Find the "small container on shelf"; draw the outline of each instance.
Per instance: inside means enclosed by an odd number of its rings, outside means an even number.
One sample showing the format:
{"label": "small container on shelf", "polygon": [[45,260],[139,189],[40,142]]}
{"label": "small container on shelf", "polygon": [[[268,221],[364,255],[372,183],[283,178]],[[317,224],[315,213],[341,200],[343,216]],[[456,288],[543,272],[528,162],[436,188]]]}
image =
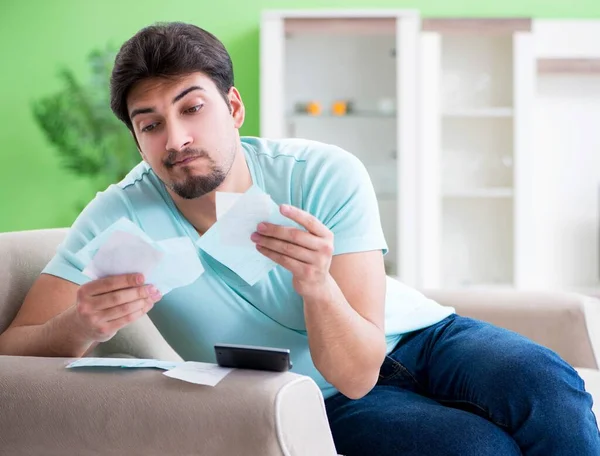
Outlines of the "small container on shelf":
{"label": "small container on shelf", "polygon": [[305,114],[316,116],[320,115],[322,112],[322,107],[320,102],[316,101],[311,101],[307,102],[300,102],[296,103],[294,108],[296,113]]}
{"label": "small container on shelf", "polygon": [[389,97],[384,98],[380,98],[377,102],[377,113],[385,115],[391,115],[395,114],[396,110],[396,103],[394,99]]}
{"label": "small container on shelf", "polygon": [[337,116],[343,116],[354,113],[354,105],[352,101],[348,100],[337,100],[332,103],[331,110],[332,115]]}

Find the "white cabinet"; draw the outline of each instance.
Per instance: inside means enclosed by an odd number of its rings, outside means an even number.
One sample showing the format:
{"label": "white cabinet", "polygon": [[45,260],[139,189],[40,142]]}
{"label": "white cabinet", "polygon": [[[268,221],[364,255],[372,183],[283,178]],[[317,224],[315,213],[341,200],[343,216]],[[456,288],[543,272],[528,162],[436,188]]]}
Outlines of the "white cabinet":
{"label": "white cabinet", "polygon": [[416,210],[417,122],[417,52],[421,21],[415,11],[383,10],[360,10],[320,11],[268,11],[263,13],[261,27],[261,137],[300,137],[336,144],[359,157],[369,172],[378,196],[381,219],[389,250],[385,260],[388,274],[400,276],[407,284],[417,285],[417,227]]}
{"label": "white cabinet", "polygon": [[268,11],[263,14],[261,28],[261,135],[268,137],[298,136],[336,144],[359,156],[369,171],[378,196],[382,222],[391,253],[386,258],[387,271],[410,285],[426,288],[495,287],[585,289],[599,288],[600,220],[600,21],[568,21],[516,19],[420,19],[418,12],[399,10],[319,10],[315,11]]}
{"label": "white cabinet", "polygon": [[424,20],[420,52],[421,92],[419,186],[420,210],[419,285],[426,287],[457,287],[490,286],[588,291],[599,288],[600,133],[600,21],[532,20],[434,20]]}

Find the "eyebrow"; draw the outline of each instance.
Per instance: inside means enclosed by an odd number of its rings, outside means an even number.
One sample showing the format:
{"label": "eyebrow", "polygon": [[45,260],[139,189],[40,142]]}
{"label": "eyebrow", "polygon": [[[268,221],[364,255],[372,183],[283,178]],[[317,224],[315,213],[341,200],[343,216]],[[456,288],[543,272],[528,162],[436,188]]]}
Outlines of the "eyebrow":
{"label": "eyebrow", "polygon": [[[184,97],[189,93],[196,90],[205,91],[205,89],[200,86],[191,86],[183,91],[173,98],[172,103],[173,105]],[[151,113],[155,112],[155,108],[148,107],[146,108],[141,108],[135,109],[131,112],[130,117],[131,121],[136,115],[140,114],[144,114]]]}

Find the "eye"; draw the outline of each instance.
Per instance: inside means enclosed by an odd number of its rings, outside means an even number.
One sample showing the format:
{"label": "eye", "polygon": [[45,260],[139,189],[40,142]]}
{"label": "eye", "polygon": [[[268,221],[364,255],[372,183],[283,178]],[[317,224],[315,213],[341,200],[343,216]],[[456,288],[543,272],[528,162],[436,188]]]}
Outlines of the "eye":
{"label": "eye", "polygon": [[142,128],[141,129],[142,132],[150,132],[156,129],[156,128],[158,124],[159,123],[155,123],[157,122],[150,124]]}
{"label": "eye", "polygon": [[197,112],[200,111],[203,106],[202,104],[198,105],[197,105],[185,110],[185,113],[189,113],[192,114]]}

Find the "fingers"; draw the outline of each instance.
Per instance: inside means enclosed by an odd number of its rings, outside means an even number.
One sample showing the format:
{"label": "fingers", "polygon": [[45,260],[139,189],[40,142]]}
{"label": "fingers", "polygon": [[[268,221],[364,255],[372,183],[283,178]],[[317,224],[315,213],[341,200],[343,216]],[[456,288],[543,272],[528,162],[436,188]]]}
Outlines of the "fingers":
{"label": "fingers", "polygon": [[102,340],[113,335],[115,331],[138,318],[152,309],[153,305],[161,299],[160,293],[153,294],[149,292],[151,286],[145,286],[123,290],[119,290],[101,295],[78,299],[77,310],[80,319],[93,337],[98,337]]}
{"label": "fingers", "polygon": [[90,297],[89,300],[91,306],[98,311],[100,311],[118,306],[138,300],[143,300],[158,301],[161,297],[160,293],[153,285],[146,285],[118,290]]}
{"label": "fingers", "polygon": [[305,211],[290,205],[280,205],[280,212],[288,218],[296,222],[308,230],[308,232],[320,237],[327,237],[331,235],[330,230],[311,214]]}
{"label": "fingers", "polygon": [[301,275],[306,271],[308,271],[312,266],[306,263],[300,261],[291,257],[272,250],[268,248],[261,246],[257,245],[257,250],[264,255],[291,272],[294,275],[298,274]]}
{"label": "fingers", "polygon": [[254,233],[251,238],[257,245],[257,248],[262,247],[289,257],[291,257],[301,262],[310,263],[313,259],[315,251],[306,248],[296,244],[271,237],[261,235],[257,233]]}
{"label": "fingers", "polygon": [[127,321],[129,317],[135,319],[137,314],[143,315],[153,307],[156,301],[149,299],[138,299],[137,301],[129,302],[97,313],[99,317],[103,321],[112,324],[118,321]]}
{"label": "fingers", "polygon": [[159,291],[152,285],[144,285],[144,277],[140,274],[125,274],[105,278],[92,281],[81,286],[77,292],[77,314],[87,333],[96,340],[102,341],[107,340],[119,329],[148,312],[153,306],[162,297]]}
{"label": "fingers", "polygon": [[138,319],[148,312],[152,307],[144,309],[140,309],[116,319],[109,322],[110,326],[109,325],[110,331],[117,331]]}
{"label": "fingers", "polygon": [[[310,250],[319,250],[322,243],[322,239],[310,233],[295,228],[278,225],[265,222],[261,222],[257,227],[257,233],[262,237],[267,237],[274,238],[298,245]],[[251,240],[255,240],[255,236],[253,236]]]}
{"label": "fingers", "polygon": [[[97,327],[96,332],[100,337],[103,340],[110,337],[122,328],[133,322],[141,317],[153,308],[154,303],[149,304],[147,301],[138,301],[139,306],[131,306],[132,312],[120,315],[113,319],[108,321],[104,321]],[[124,305],[119,308],[123,309]]]}
{"label": "fingers", "polygon": [[79,313],[93,325],[118,318],[133,312],[147,305],[152,305],[161,299],[161,293],[152,286],[148,286],[136,287],[123,290],[119,290],[101,295],[89,297],[90,296],[80,296],[78,300]]}
{"label": "fingers", "polygon": [[141,274],[134,273],[136,274],[126,274],[111,276],[100,279],[94,280],[85,284],[80,287],[86,295],[93,296],[111,292],[116,290],[125,289],[133,287],[138,287],[144,284],[144,276]]}

